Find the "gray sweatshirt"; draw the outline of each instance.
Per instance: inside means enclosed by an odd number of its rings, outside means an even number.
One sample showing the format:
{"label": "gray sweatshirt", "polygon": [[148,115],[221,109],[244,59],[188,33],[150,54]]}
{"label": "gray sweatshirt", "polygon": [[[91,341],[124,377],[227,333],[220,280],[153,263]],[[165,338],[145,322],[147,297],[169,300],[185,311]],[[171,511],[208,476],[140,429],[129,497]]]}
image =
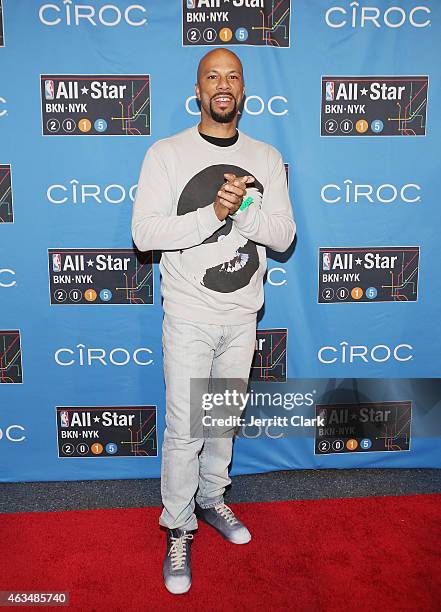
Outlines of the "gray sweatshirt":
{"label": "gray sweatshirt", "polygon": [[[135,244],[140,251],[163,250],[160,267],[164,311],[170,315],[197,322],[228,325],[245,323],[254,320],[263,303],[263,278],[266,268],[266,247],[283,253],[292,243],[296,229],[288,193],[285,169],[280,153],[272,146],[252,138],[240,131],[238,141],[230,146],[220,147],[203,139],[195,126],[153,144],[146,153],[141,170],[132,217],[132,233]],[[234,173],[238,176],[253,175],[255,182],[249,184],[244,201],[248,207],[222,222],[217,218],[213,204],[219,189],[225,181],[224,172]]]}

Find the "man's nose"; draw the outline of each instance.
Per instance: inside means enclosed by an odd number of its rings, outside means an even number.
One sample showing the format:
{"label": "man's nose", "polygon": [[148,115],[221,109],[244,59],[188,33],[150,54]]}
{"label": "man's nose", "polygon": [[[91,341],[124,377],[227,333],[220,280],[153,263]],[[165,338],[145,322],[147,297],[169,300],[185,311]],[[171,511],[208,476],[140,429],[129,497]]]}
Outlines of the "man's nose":
{"label": "man's nose", "polygon": [[227,77],[220,77],[217,85],[219,89],[230,89],[230,82],[229,82]]}

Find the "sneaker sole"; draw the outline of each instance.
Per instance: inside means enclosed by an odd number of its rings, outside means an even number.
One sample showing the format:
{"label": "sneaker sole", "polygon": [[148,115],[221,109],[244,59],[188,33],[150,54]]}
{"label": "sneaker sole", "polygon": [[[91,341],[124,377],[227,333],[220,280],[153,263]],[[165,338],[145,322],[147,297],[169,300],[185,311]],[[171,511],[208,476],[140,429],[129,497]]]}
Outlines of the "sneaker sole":
{"label": "sneaker sole", "polygon": [[252,538],[251,534],[249,538],[249,539],[245,541],[240,541],[242,542],[235,541],[227,537],[223,532],[213,525],[200,516],[199,517],[196,513],[197,518],[214,529],[216,531],[227,541],[234,544],[239,545],[246,544],[250,542]]}
{"label": "sneaker sole", "polygon": [[191,586],[192,583],[190,583],[187,589],[183,591],[179,591],[173,590],[165,583],[164,584],[168,592],[175,595],[184,594],[188,592],[190,590]]}

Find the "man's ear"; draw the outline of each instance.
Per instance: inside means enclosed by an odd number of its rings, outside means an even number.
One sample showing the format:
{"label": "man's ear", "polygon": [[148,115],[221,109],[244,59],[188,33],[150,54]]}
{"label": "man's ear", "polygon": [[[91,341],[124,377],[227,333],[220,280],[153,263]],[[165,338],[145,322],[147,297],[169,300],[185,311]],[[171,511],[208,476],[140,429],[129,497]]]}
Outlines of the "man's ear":
{"label": "man's ear", "polygon": [[196,82],[195,87],[195,91],[197,99],[200,100],[200,91],[199,86]]}

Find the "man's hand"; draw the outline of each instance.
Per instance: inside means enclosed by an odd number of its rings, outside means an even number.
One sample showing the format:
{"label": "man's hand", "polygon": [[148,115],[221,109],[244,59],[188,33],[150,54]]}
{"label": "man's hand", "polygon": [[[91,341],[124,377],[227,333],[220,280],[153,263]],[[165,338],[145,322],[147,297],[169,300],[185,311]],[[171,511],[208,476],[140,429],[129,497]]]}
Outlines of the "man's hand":
{"label": "man's hand", "polygon": [[234,174],[230,173],[225,173],[226,183],[223,184],[218,192],[214,205],[215,212],[219,220],[224,220],[228,215],[232,214],[238,210],[242,204],[243,198],[246,192],[246,185],[255,181],[253,176],[246,175],[242,177],[238,177]]}

